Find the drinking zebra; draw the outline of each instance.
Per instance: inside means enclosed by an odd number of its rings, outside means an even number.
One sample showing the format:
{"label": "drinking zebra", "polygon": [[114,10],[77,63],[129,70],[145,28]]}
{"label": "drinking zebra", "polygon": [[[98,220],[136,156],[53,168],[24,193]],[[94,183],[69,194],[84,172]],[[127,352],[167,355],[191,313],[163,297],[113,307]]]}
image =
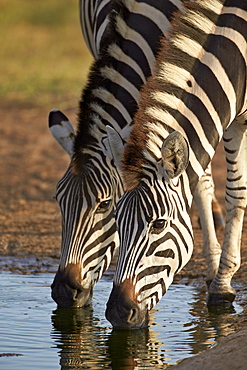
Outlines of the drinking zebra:
{"label": "drinking zebra", "polygon": [[208,276],[208,305],[230,305],[235,297],[235,292],[231,285],[231,280],[240,265],[240,248],[242,227],[247,197],[247,142],[246,138],[247,108],[246,70],[247,58],[247,0],[198,0],[186,2],[186,12],[176,16],[172,24],[172,31],[168,41],[163,39],[161,49],[157,59],[154,76],[150,78],[142,90],[140,103],[128,142],[124,150],[122,172],[125,192],[116,206],[116,220],[120,241],[120,249],[113,287],[107,306],[106,316],[115,328],[139,328],[148,324],[148,313],[166,292],[174,277],[190,259],[193,248],[193,235],[189,212],[197,183],[214,156],[215,149],[223,136],[227,166],[226,205],[226,229],[220,260],[210,262]]}
{"label": "drinking zebra", "polygon": [[[57,186],[56,198],[60,206],[62,215],[62,243],[60,264],[52,286],[52,296],[59,306],[82,306],[90,301],[94,285],[108,267],[119,244],[115,221],[113,215],[116,203],[123,193],[119,164],[113,161],[113,153],[122,154],[123,141],[127,140],[132,120],[139,100],[140,88],[152,71],[154,60],[159,47],[159,40],[161,35],[167,36],[172,14],[182,6],[182,2],[175,0],[159,1],[155,0],[141,1],[128,0],[111,2],[108,9],[112,9],[107,21],[105,8],[108,4],[104,1],[85,1],[88,17],[93,17],[88,22],[86,14],[82,18],[83,30],[87,29],[88,44],[94,56],[98,58],[92,65],[88,84],[83,92],[80,107],[78,129],[75,137],[68,119],[60,112],[53,111],[50,115],[50,128],[54,135],[71,156],[71,162],[67,171]],[[201,221],[207,243],[214,243],[215,253],[219,254],[219,245],[214,237],[209,240],[208,235],[215,235],[212,214],[211,203],[208,199],[213,198],[213,187],[210,175],[205,175],[205,181],[201,181],[199,190],[198,203],[203,215],[210,214]],[[219,213],[215,212],[219,219],[219,224],[222,225]],[[113,128],[118,132],[119,136],[115,137]],[[109,143],[108,136],[113,138]],[[99,20],[104,27],[99,26]],[[103,36],[99,38],[98,33]]]}

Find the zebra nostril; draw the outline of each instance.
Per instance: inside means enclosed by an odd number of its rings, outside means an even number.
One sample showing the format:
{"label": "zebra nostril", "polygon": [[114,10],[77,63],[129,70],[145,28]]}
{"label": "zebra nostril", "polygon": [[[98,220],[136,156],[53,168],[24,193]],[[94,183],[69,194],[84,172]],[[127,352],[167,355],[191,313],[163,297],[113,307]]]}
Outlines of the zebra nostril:
{"label": "zebra nostril", "polygon": [[82,296],[83,290],[81,289],[74,289],[73,299],[75,300],[80,299],[81,294]]}
{"label": "zebra nostril", "polygon": [[133,324],[138,320],[138,310],[136,308],[132,308],[130,311],[127,321],[128,323]]}
{"label": "zebra nostril", "polygon": [[78,302],[79,306],[81,306],[81,301],[83,301],[83,305],[88,305],[91,303],[92,299],[93,290],[92,288],[90,289],[76,288],[75,290],[74,288],[73,300],[74,302]]}

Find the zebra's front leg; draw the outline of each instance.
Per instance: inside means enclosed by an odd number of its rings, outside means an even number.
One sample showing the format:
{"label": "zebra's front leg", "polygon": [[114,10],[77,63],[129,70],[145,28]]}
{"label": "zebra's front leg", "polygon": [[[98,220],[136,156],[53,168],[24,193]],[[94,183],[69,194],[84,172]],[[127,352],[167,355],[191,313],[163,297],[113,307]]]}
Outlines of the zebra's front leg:
{"label": "zebra's front leg", "polygon": [[207,306],[229,306],[235,298],[235,291],[230,284],[233,276],[240,266],[240,249],[243,221],[247,198],[246,178],[247,154],[246,126],[245,126],[235,120],[224,134],[224,142],[227,164],[226,202],[226,225],[224,239],[218,272],[209,287]]}
{"label": "zebra's front leg", "polygon": [[[216,274],[218,270],[220,257],[221,253],[221,247],[217,239],[216,232],[215,217],[213,211],[213,201],[217,205],[217,201],[214,195],[214,185],[211,170],[211,166],[209,165],[204,174],[198,183],[194,196],[194,199],[198,209],[200,221],[201,226],[203,234],[203,252],[207,265],[207,271],[206,282],[209,287]],[[221,226],[222,228],[224,225],[224,221],[221,212],[217,213]]]}

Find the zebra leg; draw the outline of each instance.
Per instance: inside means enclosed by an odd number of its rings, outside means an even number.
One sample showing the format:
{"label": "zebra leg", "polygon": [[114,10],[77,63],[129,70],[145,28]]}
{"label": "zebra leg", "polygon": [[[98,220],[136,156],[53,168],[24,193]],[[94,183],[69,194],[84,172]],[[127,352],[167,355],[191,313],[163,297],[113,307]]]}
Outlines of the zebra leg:
{"label": "zebra leg", "polygon": [[[225,223],[223,215],[220,204],[218,202],[214,192],[215,187],[212,175],[211,165],[210,163],[205,171],[204,175],[199,181],[197,186],[197,190],[195,196],[200,198],[195,202],[198,202],[198,206],[208,209],[208,214],[212,213],[214,224],[215,230],[218,231],[224,230],[225,226]],[[200,200],[201,197],[205,197],[204,196],[208,197],[209,196],[213,198],[207,199],[207,203],[202,199]],[[199,211],[199,223],[202,228],[202,217]]]}
{"label": "zebra leg", "polygon": [[226,226],[219,268],[216,276],[210,285],[207,304],[211,306],[221,305],[226,307],[231,305],[231,303],[235,298],[235,291],[231,286],[231,280],[234,274],[240,268],[240,249],[242,228],[245,209],[247,201],[246,173],[247,159],[247,137],[245,133],[246,126],[236,121],[234,121],[224,134],[224,142],[227,164],[226,204]]}
{"label": "zebra leg", "polygon": [[[207,272],[206,281],[208,286],[214,278],[218,270],[220,257],[221,253],[221,247],[217,239],[215,228],[215,224],[212,209],[213,211],[213,201],[216,201],[216,205],[218,204],[216,199],[214,195],[214,185],[211,172],[211,166],[209,166],[200,180],[198,184],[194,195],[194,199],[198,209],[200,220],[200,224],[202,229],[203,235],[203,251],[204,257],[207,263]],[[221,223],[223,222],[223,218],[221,214],[222,219]]]}

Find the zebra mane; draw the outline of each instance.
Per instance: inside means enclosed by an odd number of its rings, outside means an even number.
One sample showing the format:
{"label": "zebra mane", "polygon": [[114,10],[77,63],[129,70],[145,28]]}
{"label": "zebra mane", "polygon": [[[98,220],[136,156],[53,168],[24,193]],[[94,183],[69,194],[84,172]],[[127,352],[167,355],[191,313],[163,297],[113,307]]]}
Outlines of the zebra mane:
{"label": "zebra mane", "polygon": [[[75,173],[81,173],[81,169],[85,166],[90,155],[95,152],[95,147],[100,147],[102,139],[106,134],[106,125],[110,125],[107,119],[107,106],[111,104],[112,89],[114,89],[114,83],[118,83],[118,60],[121,59],[119,54],[120,50],[119,46],[121,46],[124,40],[123,34],[127,32],[126,23],[131,14],[132,8],[136,5],[136,0],[120,0],[113,3],[109,17],[109,21],[104,36],[101,40],[99,58],[93,62],[90,68],[87,84],[82,91],[81,98],[79,104],[78,121],[78,125],[74,143],[74,154],[73,169]],[[134,110],[132,116],[137,108],[131,101],[132,106],[129,110]],[[120,127],[114,127],[118,132]]]}
{"label": "zebra mane", "polygon": [[[170,33],[168,39],[162,38],[160,50],[157,57],[155,67],[154,74],[147,79],[147,84],[142,86],[141,93],[141,97],[138,110],[134,118],[134,122],[130,136],[125,148],[122,163],[123,176],[126,190],[130,190],[138,186],[145,172],[144,166],[147,161],[154,163],[161,159],[161,149],[163,141],[174,129],[174,119],[177,113],[177,103],[187,89],[192,86],[189,78],[193,73],[193,69],[202,54],[203,47],[207,41],[208,34],[214,32],[214,28],[218,18],[221,13],[225,0],[195,0],[184,2],[185,7],[183,12],[180,11],[176,12],[172,20]],[[190,54],[186,53],[186,48],[190,49]],[[192,48],[193,52],[193,57],[190,56]]]}

